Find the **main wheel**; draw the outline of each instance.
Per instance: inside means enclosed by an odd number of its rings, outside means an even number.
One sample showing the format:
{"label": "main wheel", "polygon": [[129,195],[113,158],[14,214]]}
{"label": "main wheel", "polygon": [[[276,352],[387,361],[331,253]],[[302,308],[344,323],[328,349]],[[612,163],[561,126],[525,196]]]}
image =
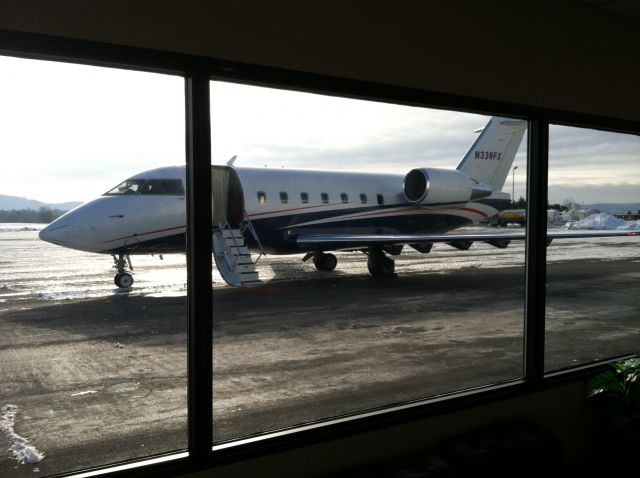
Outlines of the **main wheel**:
{"label": "main wheel", "polygon": [[395,265],[394,260],[389,258],[385,256],[383,252],[380,251],[376,252],[370,252],[368,261],[367,262],[368,269],[371,275],[375,277],[389,277],[394,275]]}
{"label": "main wheel", "polygon": [[337,265],[337,260],[336,256],[330,253],[322,253],[313,257],[313,262],[317,270],[325,271],[329,271],[334,270]]}
{"label": "main wheel", "polygon": [[127,288],[131,287],[134,281],[134,280],[131,274],[125,273],[118,273],[114,278],[114,282],[117,287],[122,288]]}

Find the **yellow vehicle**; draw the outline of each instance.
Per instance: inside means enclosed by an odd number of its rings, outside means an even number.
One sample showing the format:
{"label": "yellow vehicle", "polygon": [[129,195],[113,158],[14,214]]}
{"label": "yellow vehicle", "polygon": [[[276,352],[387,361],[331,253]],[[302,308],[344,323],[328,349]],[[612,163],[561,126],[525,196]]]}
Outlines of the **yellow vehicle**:
{"label": "yellow vehicle", "polygon": [[500,212],[491,219],[490,223],[492,226],[496,226],[505,227],[509,224],[518,224],[521,226],[526,226],[526,210],[522,209],[508,209]]}

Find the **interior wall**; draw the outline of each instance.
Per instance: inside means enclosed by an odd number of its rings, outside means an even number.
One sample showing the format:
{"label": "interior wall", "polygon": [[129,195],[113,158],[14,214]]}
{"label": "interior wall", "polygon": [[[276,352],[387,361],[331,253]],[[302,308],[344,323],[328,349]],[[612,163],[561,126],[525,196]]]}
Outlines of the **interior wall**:
{"label": "interior wall", "polygon": [[640,45],[640,23],[572,0],[538,0],[477,2],[472,0],[449,0],[445,2],[406,1],[401,3],[327,0],[322,2],[297,1],[241,2],[122,0],[58,0],[54,2],[39,0],[0,0],[0,28],[40,33],[193,54],[348,78],[421,88],[428,90],[639,121],[640,62],[636,60]]}
{"label": "interior wall", "polygon": [[[280,478],[284,476],[295,476],[308,478],[325,476],[360,466],[405,456],[415,453],[426,453],[444,438],[468,432],[498,421],[516,418],[532,419],[559,440],[562,445],[566,463],[581,464],[588,458],[590,422],[588,415],[582,407],[587,388],[585,383],[580,381],[528,395],[446,414],[319,444],[294,449],[197,473],[189,474],[185,478],[231,477],[236,478]],[[541,460],[549,458],[542,456]]]}

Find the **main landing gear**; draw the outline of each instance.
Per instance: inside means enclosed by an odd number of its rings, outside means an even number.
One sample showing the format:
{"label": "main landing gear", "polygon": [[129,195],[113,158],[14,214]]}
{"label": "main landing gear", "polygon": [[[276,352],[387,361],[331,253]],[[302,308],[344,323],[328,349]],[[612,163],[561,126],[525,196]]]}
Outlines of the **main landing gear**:
{"label": "main landing gear", "polygon": [[370,274],[375,277],[390,277],[394,275],[395,264],[394,260],[386,256],[381,248],[373,247],[368,248],[368,259],[367,264]]}
{"label": "main landing gear", "polygon": [[[377,277],[390,277],[395,275],[395,264],[394,260],[387,256],[382,248],[378,247],[372,247],[362,251],[369,255],[367,263],[368,269],[372,276]],[[335,269],[337,265],[337,259],[334,254],[318,251],[318,252],[306,254],[302,261],[306,261],[311,258],[317,270],[322,271],[331,271]],[[398,250],[396,255],[400,253]]]}
{"label": "main landing gear", "polygon": [[117,271],[114,280],[115,285],[120,288],[127,288],[131,287],[134,281],[131,273],[126,269],[133,270],[133,267],[129,255],[120,254],[116,257],[115,253],[113,256],[114,260],[114,267]]}
{"label": "main landing gear", "polygon": [[313,262],[317,270],[322,271],[331,271],[335,269],[337,265],[337,257],[333,254],[320,252],[313,255]]}

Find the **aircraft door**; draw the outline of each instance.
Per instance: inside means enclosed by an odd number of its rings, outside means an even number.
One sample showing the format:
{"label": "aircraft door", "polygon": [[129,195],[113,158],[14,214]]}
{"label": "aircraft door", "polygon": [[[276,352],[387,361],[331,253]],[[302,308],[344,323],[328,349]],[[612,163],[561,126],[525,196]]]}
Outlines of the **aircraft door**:
{"label": "aircraft door", "polygon": [[212,196],[212,227],[218,227],[226,222],[233,228],[239,227],[244,215],[244,203],[242,190],[238,176],[232,168],[228,166],[212,166],[211,176]]}

